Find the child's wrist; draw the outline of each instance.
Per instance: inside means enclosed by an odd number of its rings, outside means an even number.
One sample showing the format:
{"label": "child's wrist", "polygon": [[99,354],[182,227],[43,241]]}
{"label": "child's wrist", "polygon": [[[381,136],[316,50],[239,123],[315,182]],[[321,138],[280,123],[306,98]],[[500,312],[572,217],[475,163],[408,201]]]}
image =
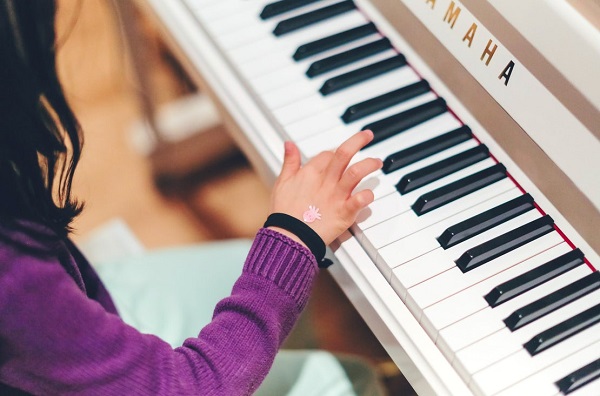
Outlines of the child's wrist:
{"label": "child's wrist", "polygon": [[325,268],[332,264],[331,260],[325,258],[326,246],[322,238],[309,226],[302,221],[294,217],[284,213],[272,213],[267,219],[263,227],[275,229],[278,233],[279,228],[287,233],[281,233],[287,236],[291,234],[294,235],[292,239],[296,241],[300,240],[302,244],[308,248],[313,254],[320,268]]}
{"label": "child's wrist", "polygon": [[308,246],[295,234],[282,228],[274,226],[272,226],[266,227],[283,235],[305,247],[308,248]]}

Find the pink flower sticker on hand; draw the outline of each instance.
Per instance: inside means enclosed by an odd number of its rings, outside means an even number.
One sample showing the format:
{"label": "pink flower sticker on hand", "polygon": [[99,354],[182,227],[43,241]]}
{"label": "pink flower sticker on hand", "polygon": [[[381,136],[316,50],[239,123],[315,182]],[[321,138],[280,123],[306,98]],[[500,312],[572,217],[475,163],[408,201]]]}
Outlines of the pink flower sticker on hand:
{"label": "pink flower sticker on hand", "polygon": [[308,223],[312,223],[316,220],[320,220],[321,218],[321,214],[319,213],[319,209],[314,206],[310,205],[309,204],[309,209],[303,213],[303,218],[304,222]]}

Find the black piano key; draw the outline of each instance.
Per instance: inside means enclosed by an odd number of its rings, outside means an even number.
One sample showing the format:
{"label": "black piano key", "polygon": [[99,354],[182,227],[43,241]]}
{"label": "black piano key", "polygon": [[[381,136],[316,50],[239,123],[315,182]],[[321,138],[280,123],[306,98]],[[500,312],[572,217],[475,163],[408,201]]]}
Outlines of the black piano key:
{"label": "black piano key", "polygon": [[312,24],[317,23],[336,16],[355,9],[356,8],[354,2],[350,0],[346,0],[341,2],[306,13],[280,21],[276,26],[273,33],[276,37],[303,28]]}
{"label": "black piano key", "polygon": [[497,286],[488,293],[484,298],[491,307],[495,307],[536,287],[584,263],[584,253],[579,249],[575,249],[548,262]]}
{"label": "black piano key", "polygon": [[472,138],[472,131],[468,126],[465,125],[452,131],[413,146],[390,155],[384,161],[382,171],[387,174],[418,161],[466,141]]}
{"label": "black piano key", "polygon": [[267,19],[284,13],[304,6],[316,2],[320,0],[281,0],[271,3],[267,4],[263,9],[260,14],[261,19],[265,20]]}
{"label": "black piano key", "polygon": [[559,380],[555,383],[559,389],[561,393],[566,395],[581,388],[585,385],[595,380],[600,379],[600,359],[599,359],[590,363]]}
{"label": "black piano key", "polygon": [[412,206],[413,211],[420,216],[442,206],[453,201],[507,177],[506,168],[501,164],[497,164],[493,166],[437,189],[429,192],[418,198]]}
{"label": "black piano key", "polygon": [[525,349],[533,356],[555,345],[600,322],[600,303],[538,334],[524,344]]}
{"label": "black piano key", "polygon": [[312,63],[306,72],[306,75],[311,78],[331,71],[341,67],[368,57],[375,54],[391,49],[392,46],[388,38],[382,38],[378,40],[326,58],[321,59]]}
{"label": "black piano key", "polygon": [[299,61],[309,57],[337,47],[378,32],[376,26],[371,22],[364,25],[314,41],[299,46],[293,56],[294,60]]}
{"label": "black piano key", "polygon": [[512,332],[532,322],[537,319],[546,315],[600,288],[600,272],[593,272],[585,277],[576,281],[517,310],[507,317],[504,322]]}
{"label": "black piano key", "polygon": [[470,238],[507,221],[535,208],[532,197],[528,194],[523,195],[463,221],[450,227],[443,232],[437,239],[443,249],[447,249]]}
{"label": "black piano key", "polygon": [[543,217],[526,224],[472,248],[463,253],[455,262],[461,271],[465,273],[532,241],[554,230],[553,226],[554,222],[550,216],[547,215]]}
{"label": "black piano key", "polygon": [[407,86],[365,101],[351,106],[347,108],[341,117],[346,124],[350,123],[397,104],[406,101],[424,93],[428,92],[430,88],[429,84],[426,80],[422,80]]}
{"label": "black piano key", "polygon": [[370,143],[362,148],[367,148],[388,138],[405,131],[417,125],[427,121],[447,111],[447,106],[444,98],[439,98],[400,113],[372,123],[364,126],[361,130],[369,129],[373,132],[374,137]]}
{"label": "black piano key", "polygon": [[406,58],[401,54],[400,54],[376,63],[369,65],[329,79],[323,84],[319,90],[320,93],[325,96],[377,76],[406,65]]}
{"label": "black piano key", "polygon": [[395,187],[400,194],[405,194],[460,170],[489,157],[489,149],[483,144],[478,146],[410,173],[402,177]]}

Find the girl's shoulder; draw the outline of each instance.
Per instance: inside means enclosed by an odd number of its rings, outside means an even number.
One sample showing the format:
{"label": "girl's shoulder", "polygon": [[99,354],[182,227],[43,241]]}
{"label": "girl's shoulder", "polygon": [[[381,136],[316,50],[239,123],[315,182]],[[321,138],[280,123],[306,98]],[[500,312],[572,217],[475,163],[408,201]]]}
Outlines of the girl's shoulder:
{"label": "girl's shoulder", "polygon": [[0,251],[5,251],[9,250],[38,255],[45,255],[55,253],[61,244],[61,238],[49,227],[45,225],[31,220],[15,219],[8,219],[0,217]]}

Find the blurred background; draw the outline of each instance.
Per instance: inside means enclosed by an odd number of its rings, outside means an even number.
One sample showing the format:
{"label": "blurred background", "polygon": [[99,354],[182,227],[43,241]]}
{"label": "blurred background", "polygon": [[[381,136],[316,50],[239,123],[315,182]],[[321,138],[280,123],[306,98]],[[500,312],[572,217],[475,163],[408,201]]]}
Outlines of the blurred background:
{"label": "blurred background", "polygon": [[[126,18],[134,18],[143,38],[142,46],[134,48],[134,53],[143,53],[147,82],[152,88],[151,101],[167,126],[174,126],[165,144],[157,146],[144,125],[139,78],[133,69],[123,29],[118,23],[113,5],[109,0],[59,0],[58,34],[59,48],[59,72],[70,102],[82,125],[85,142],[83,156],[75,177],[74,194],[86,203],[85,209],[74,225],[74,240],[83,246],[98,239],[116,245],[123,242],[122,234],[117,238],[109,239],[115,222],[125,229],[138,248],[149,250],[230,238],[252,238],[267,216],[269,191],[230,139],[214,108],[190,81],[163,42],[157,30],[141,11],[136,10]],[[384,350],[327,272],[321,271],[308,308],[286,344],[285,348],[320,348],[339,353],[357,354],[373,362],[378,368],[391,394],[415,394]]]}

